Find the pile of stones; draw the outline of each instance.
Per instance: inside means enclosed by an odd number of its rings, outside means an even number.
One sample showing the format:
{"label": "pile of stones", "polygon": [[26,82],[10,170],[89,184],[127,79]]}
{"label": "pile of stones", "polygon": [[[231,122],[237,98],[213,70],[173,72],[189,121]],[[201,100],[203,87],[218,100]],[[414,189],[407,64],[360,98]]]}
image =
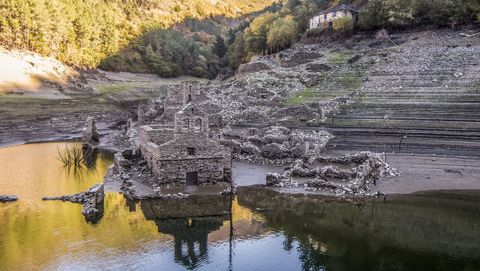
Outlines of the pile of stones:
{"label": "pile of stones", "polygon": [[[385,176],[394,176],[398,174],[397,170],[393,168],[384,161],[381,154],[369,152],[359,152],[359,153],[337,157],[332,157],[314,156],[308,159],[299,159],[286,168],[283,174],[273,173],[267,174],[267,186],[271,186],[293,188],[302,187],[306,190],[311,191],[323,191],[335,194],[367,194],[375,184]],[[300,177],[309,179],[301,184],[295,179]],[[316,166],[316,164],[328,164],[325,166]]]}
{"label": "pile of stones", "polygon": [[230,145],[236,158],[247,161],[258,163],[286,163],[290,162],[294,159],[302,158],[308,155],[321,153],[325,148],[328,143],[333,137],[331,134],[325,131],[311,131],[291,130],[282,126],[271,126],[264,131],[260,136],[259,134],[243,137],[232,134],[227,131],[224,132],[224,136],[229,139],[229,142],[224,144]]}

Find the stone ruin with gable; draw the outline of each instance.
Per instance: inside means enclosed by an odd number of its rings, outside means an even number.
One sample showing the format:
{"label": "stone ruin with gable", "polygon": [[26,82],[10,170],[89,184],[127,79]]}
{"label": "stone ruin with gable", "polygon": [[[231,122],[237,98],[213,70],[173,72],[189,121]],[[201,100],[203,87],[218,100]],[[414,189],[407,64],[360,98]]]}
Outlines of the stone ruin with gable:
{"label": "stone ruin with gable", "polygon": [[230,149],[220,144],[218,133],[209,127],[217,127],[209,122],[213,114],[206,113],[199,104],[209,99],[201,92],[197,85],[190,83],[183,83],[179,89],[170,89],[162,105],[151,105],[146,113],[144,108],[139,108],[139,140],[138,145],[142,155],[155,179],[154,183],[159,185],[166,184],[175,184],[198,185],[210,183],[231,181],[232,157]]}

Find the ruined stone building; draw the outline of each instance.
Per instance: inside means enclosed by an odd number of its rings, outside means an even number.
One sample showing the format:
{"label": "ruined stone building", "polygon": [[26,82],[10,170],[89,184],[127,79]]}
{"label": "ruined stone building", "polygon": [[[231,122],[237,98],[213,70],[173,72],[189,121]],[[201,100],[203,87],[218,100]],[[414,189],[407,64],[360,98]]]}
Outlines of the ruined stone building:
{"label": "ruined stone building", "polygon": [[181,89],[170,90],[165,98],[161,114],[147,124],[139,127],[140,140],[139,145],[142,155],[155,178],[155,184],[168,184],[172,183],[192,185],[230,181],[232,159],[230,150],[218,142],[218,136],[214,136],[210,133],[209,122],[209,116],[196,103],[207,99],[198,89],[191,85],[183,85]]}

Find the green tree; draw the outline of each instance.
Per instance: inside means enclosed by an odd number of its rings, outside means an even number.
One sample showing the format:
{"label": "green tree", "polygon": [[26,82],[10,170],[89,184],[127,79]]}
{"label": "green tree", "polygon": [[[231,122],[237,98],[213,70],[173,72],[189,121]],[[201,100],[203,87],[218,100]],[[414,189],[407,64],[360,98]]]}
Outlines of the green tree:
{"label": "green tree", "polygon": [[344,33],[347,33],[352,31],[354,27],[354,24],[352,18],[345,16],[344,17],[340,17],[334,20],[333,23],[333,29],[336,31]]}
{"label": "green tree", "polygon": [[220,58],[221,58],[227,53],[228,49],[223,38],[219,35],[218,36],[217,34],[213,52]]}
{"label": "green tree", "polygon": [[277,18],[272,24],[267,36],[267,44],[271,51],[276,52],[289,46],[297,39],[297,34],[298,26],[296,22],[294,21],[293,16],[290,15],[283,18]]}

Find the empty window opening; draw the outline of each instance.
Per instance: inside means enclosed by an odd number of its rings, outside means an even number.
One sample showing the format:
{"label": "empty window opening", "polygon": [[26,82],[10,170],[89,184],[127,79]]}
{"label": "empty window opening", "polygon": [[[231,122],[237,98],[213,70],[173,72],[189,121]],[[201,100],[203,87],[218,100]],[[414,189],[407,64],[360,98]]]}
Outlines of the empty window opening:
{"label": "empty window opening", "polygon": [[195,127],[196,131],[201,131],[202,129],[202,119],[198,118],[195,120]]}
{"label": "empty window opening", "polygon": [[190,156],[195,156],[196,154],[196,148],[189,147],[188,149],[187,147],[187,154]]}

